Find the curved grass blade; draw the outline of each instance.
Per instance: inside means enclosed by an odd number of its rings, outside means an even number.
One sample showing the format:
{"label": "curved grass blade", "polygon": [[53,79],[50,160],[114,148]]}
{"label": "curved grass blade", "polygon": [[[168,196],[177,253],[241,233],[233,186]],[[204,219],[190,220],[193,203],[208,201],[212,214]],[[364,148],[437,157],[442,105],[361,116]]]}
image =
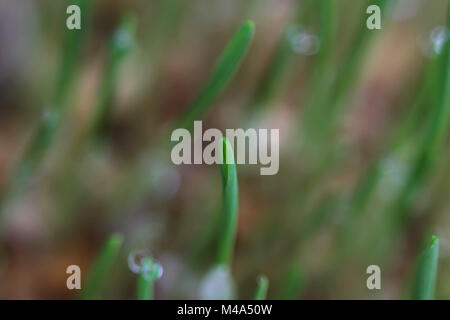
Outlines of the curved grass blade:
{"label": "curved grass blade", "polygon": [[216,65],[207,83],[188,108],[188,112],[179,121],[178,127],[185,128],[190,128],[194,120],[198,120],[202,113],[203,114],[213,101],[224,89],[238,69],[247,52],[254,34],[254,23],[251,21],[246,21],[239,29],[231,40],[216,64]]}
{"label": "curved grass blade", "polygon": [[159,265],[153,262],[153,261],[150,257],[146,257],[143,262],[138,278],[137,287],[137,300],[153,300],[154,296],[154,281],[160,277],[162,271]]}
{"label": "curved grass blade", "polygon": [[254,296],[254,300],[265,300],[267,296],[268,286],[269,286],[269,282],[268,278],[264,275],[261,275],[258,279],[257,289]]}
{"label": "curved grass blade", "polygon": [[116,234],[110,237],[97,258],[90,271],[87,282],[82,295],[82,299],[87,300],[98,299],[102,288],[107,279],[108,272],[111,268],[114,261],[117,256],[121,246],[123,242],[123,236]]}
{"label": "curved grass blade", "polygon": [[236,166],[232,147],[228,140],[224,137],[222,140],[222,155],[223,163],[220,168],[221,169],[222,183],[223,210],[220,224],[221,228],[218,243],[218,247],[216,263],[220,265],[226,265],[230,267],[235,239],[238,216],[238,187]]}
{"label": "curved grass blade", "polygon": [[412,295],[412,299],[419,300],[430,300],[434,299],[435,288],[439,251],[439,240],[436,236],[432,236],[431,241],[425,249],[419,259],[415,282]]}

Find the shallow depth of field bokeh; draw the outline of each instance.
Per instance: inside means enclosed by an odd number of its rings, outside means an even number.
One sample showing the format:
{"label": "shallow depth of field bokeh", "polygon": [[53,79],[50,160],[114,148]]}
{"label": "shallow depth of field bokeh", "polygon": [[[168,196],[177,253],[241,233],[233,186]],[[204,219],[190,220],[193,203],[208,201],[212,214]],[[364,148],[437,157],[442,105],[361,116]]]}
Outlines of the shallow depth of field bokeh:
{"label": "shallow depth of field bokeh", "polygon": [[[206,297],[201,285],[214,260],[222,201],[220,169],[216,165],[174,165],[170,158],[170,131],[207,80],[217,58],[241,24],[248,19],[255,23],[255,35],[244,61],[229,84],[202,116],[204,128],[280,128],[280,172],[275,176],[261,176],[257,165],[238,165],[239,219],[232,268],[238,298],[252,298],[258,276],[265,273],[270,281],[268,299],[400,299],[409,297],[419,254],[433,233],[439,237],[441,246],[435,298],[450,299],[450,199],[450,159],[447,124],[433,142],[433,151],[425,152],[437,106],[441,103],[443,54],[449,36],[446,27],[447,0],[405,0],[377,1],[333,0],[332,12],[323,12],[323,1],[305,0],[92,0],[89,12],[82,12],[83,38],[68,50],[78,56],[65,92],[57,94],[68,37],[66,7],[75,1],[35,0],[8,0],[0,2],[0,269],[0,298],[75,299],[79,293],[66,289],[66,266],[74,264],[81,266],[83,278],[109,235],[120,232],[125,240],[100,297],[116,299],[134,299],[136,276],[128,269],[127,256],[136,249],[146,249],[164,267],[164,276],[155,283],[155,299]],[[55,98],[63,107],[61,122],[37,166],[24,175],[15,171],[44,117],[50,117]],[[110,40],[125,13],[137,16],[135,44],[117,69],[114,84],[106,102]],[[89,142],[88,126],[102,102],[110,109],[102,126],[101,138]],[[366,29],[366,9],[370,3],[382,3],[382,30]],[[382,290],[368,290],[366,268],[373,264],[382,267]]]}

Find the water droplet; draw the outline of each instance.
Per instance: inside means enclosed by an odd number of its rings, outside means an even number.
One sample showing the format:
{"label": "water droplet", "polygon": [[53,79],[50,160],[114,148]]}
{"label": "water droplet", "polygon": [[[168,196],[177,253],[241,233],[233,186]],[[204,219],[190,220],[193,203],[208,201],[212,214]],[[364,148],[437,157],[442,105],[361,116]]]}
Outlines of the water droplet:
{"label": "water droplet", "polygon": [[128,52],[133,46],[134,45],[134,41],[133,37],[128,30],[119,29],[116,32],[113,39],[114,45],[118,51],[122,54],[124,54]]}
{"label": "water droplet", "polygon": [[[157,262],[152,259],[153,264],[149,265],[144,265],[145,258],[151,257],[150,250],[146,249],[138,249],[131,252],[128,257],[128,264],[129,268],[133,273],[138,274],[144,271],[144,276],[149,278],[146,280],[154,279],[158,279],[162,277],[163,273],[163,267]],[[147,269],[143,269],[143,265]]]}
{"label": "water droplet", "polygon": [[48,123],[55,124],[59,119],[59,112],[55,110],[55,107],[51,106],[49,106],[42,115],[43,120]]}
{"label": "water droplet", "polygon": [[430,36],[431,40],[433,44],[433,48],[436,54],[440,54],[442,52],[445,42],[448,41],[449,37],[449,32],[446,26],[439,26],[432,30]]}
{"label": "water droplet", "polygon": [[317,35],[301,26],[292,26],[288,32],[288,37],[292,50],[296,53],[309,56],[314,55],[318,53],[320,48],[320,40]]}
{"label": "water droplet", "polygon": [[140,269],[140,273],[143,273],[145,279],[148,280],[152,280],[159,279],[162,277],[163,273],[163,268],[159,263],[151,261],[153,262],[150,264],[143,264]]}
{"label": "water droplet", "polygon": [[428,36],[423,36],[419,39],[419,43],[421,47],[423,54],[427,57],[431,58],[436,56],[442,53],[445,43],[449,40],[450,34],[449,29],[445,26],[438,26],[429,32]]}
{"label": "water droplet", "polygon": [[382,199],[388,202],[392,200],[400,189],[405,181],[408,170],[408,168],[405,162],[406,160],[398,156],[392,156],[382,160],[381,168],[381,175],[382,173],[380,184],[380,195]]}

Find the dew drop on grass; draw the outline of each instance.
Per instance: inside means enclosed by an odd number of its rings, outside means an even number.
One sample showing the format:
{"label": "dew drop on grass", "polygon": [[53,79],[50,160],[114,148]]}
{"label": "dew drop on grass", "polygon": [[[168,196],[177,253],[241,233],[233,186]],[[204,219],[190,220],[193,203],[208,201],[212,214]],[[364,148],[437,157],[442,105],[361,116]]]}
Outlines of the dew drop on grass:
{"label": "dew drop on grass", "polygon": [[419,43],[421,48],[424,55],[429,58],[435,57],[442,53],[445,43],[449,40],[450,34],[449,29],[445,26],[436,26],[427,36],[419,38]]}
{"label": "dew drop on grass", "polygon": [[163,270],[162,266],[158,263],[156,262],[152,262],[152,264],[148,264],[141,266],[140,271],[140,273],[143,273],[145,279],[148,280],[152,280],[159,279],[161,278],[163,274]]}
{"label": "dew drop on grass", "polygon": [[433,45],[434,53],[439,54],[442,52],[444,45],[449,38],[449,30],[444,26],[439,26],[432,30],[430,36],[431,41]]}
{"label": "dew drop on grass", "polygon": [[150,251],[147,249],[140,249],[136,250],[133,250],[128,256],[128,264],[129,268],[133,273],[138,274],[139,274],[142,265],[145,258],[149,256],[150,256]]}
{"label": "dew drop on grass", "polygon": [[148,265],[144,266],[144,268],[149,268],[149,270],[142,270],[145,258],[151,257],[151,252],[147,249],[138,249],[131,252],[128,257],[128,266],[131,271],[136,274],[143,272],[146,277],[150,278],[146,280],[154,279],[158,279],[162,277],[163,273],[163,268],[158,262],[154,261],[152,265]]}
{"label": "dew drop on grass", "polygon": [[302,26],[292,26],[288,33],[288,37],[291,48],[295,53],[309,56],[314,55],[318,53],[320,48],[320,41],[319,37],[312,32],[306,29]]}
{"label": "dew drop on grass", "polygon": [[123,53],[129,50],[133,47],[134,43],[133,35],[129,32],[125,30],[120,29],[118,30],[117,30],[113,37],[113,41],[114,45],[119,51],[119,52]]}
{"label": "dew drop on grass", "polygon": [[408,170],[408,166],[406,165],[406,161],[399,156],[392,156],[382,160],[381,169],[380,194],[383,200],[387,202],[391,201],[396,194],[400,189],[406,178]]}

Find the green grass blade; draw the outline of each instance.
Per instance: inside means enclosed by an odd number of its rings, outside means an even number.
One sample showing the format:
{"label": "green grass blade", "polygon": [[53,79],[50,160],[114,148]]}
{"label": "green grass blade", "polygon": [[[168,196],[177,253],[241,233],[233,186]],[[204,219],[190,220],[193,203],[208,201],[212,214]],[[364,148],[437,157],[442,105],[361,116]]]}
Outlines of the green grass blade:
{"label": "green grass blade", "polygon": [[257,88],[250,104],[250,113],[256,113],[256,116],[264,112],[281,87],[283,80],[294,55],[292,51],[289,36],[289,32],[285,32],[281,39],[261,80]]}
{"label": "green grass blade", "polygon": [[439,252],[439,239],[435,236],[433,236],[430,242],[423,252],[419,259],[415,282],[412,295],[412,298],[416,300],[430,300],[434,299],[435,286]]}
{"label": "green grass blade", "polygon": [[269,285],[269,281],[267,277],[263,275],[258,278],[258,280],[257,289],[254,296],[254,300],[265,300],[267,296],[268,287]]}
{"label": "green grass blade", "polygon": [[[442,60],[441,89],[437,92],[438,96],[437,103],[431,111],[431,118],[418,150],[415,160],[405,183],[394,206],[394,214],[395,216],[394,227],[403,222],[408,216],[408,211],[412,197],[423,184],[433,164],[437,161],[438,155],[444,145],[444,140],[448,134],[450,115],[450,44],[447,40],[443,53]],[[449,4],[447,16],[447,28],[450,28],[450,6]]]}
{"label": "green grass blade", "polygon": [[320,0],[319,4],[320,6],[320,26],[319,37],[321,45],[318,58],[326,61],[321,63],[328,62],[333,51],[335,40],[335,35],[337,8],[336,10],[335,0]]}
{"label": "green grass blade", "polygon": [[110,237],[98,256],[91,269],[85,286],[83,291],[82,298],[86,300],[95,299],[99,298],[102,287],[107,280],[108,272],[111,269],[112,265],[118,254],[123,242],[123,236],[116,234]]}
{"label": "green grass blade", "polygon": [[153,280],[148,276],[150,276],[148,271],[149,271],[152,265],[152,261],[151,259],[147,257],[144,261],[141,268],[142,270],[139,274],[138,278],[137,287],[137,299],[140,300],[152,300],[153,298]]}
{"label": "green grass blade", "polygon": [[[69,30],[65,28],[67,35],[64,45],[62,59],[54,94],[53,103],[55,108],[63,108],[65,104],[64,101],[70,88],[75,76],[81,50],[82,46],[80,44],[84,41],[86,30],[86,22],[90,14],[90,9],[92,5],[91,0],[81,0],[76,3],[80,7],[82,26],[80,30]],[[68,5],[74,1],[67,1]]]}
{"label": "green grass blade", "polygon": [[222,190],[223,202],[222,222],[220,225],[221,227],[218,244],[217,258],[216,263],[220,265],[226,265],[230,267],[235,239],[238,216],[238,187],[236,165],[234,159],[233,150],[229,141],[224,137],[222,141],[223,151],[223,164],[221,164],[221,169],[223,192]]}
{"label": "green grass blade", "polygon": [[[442,145],[443,140],[445,139],[448,128],[450,117],[450,45],[448,40],[445,45],[442,64],[442,68],[443,72],[442,77],[442,85],[438,103],[435,108],[432,114],[432,119],[425,136],[422,147],[424,156],[430,158],[434,158]],[[447,17],[447,28],[450,28],[450,4],[449,2]]]}
{"label": "green grass blade", "polygon": [[16,196],[41,162],[55,137],[62,121],[66,104],[66,100],[69,91],[75,78],[77,67],[79,63],[81,50],[85,39],[86,27],[92,3],[88,0],[81,0],[77,3],[82,13],[82,17],[83,25],[81,30],[69,30],[65,28],[65,36],[61,64],[51,104],[44,111],[37,128],[30,142],[20,160],[9,179],[8,188],[2,195],[0,200],[2,203]]}
{"label": "green grass blade", "polygon": [[199,118],[211,104],[216,97],[221,93],[237,71],[243,60],[249,47],[254,34],[254,24],[250,21],[246,21],[239,29],[231,40],[218,61],[207,83],[188,108],[188,112],[180,119],[178,127],[189,128],[192,124],[194,120],[198,120]]}
{"label": "green grass blade", "polygon": [[317,134],[318,128],[323,128],[320,124],[323,118],[324,113],[328,112],[323,108],[327,108],[327,95],[323,93],[332,91],[331,82],[333,78],[332,70],[333,54],[335,50],[335,38],[337,14],[337,10],[335,6],[334,0],[320,0],[318,3],[320,11],[320,26],[319,37],[321,46],[320,50],[314,60],[313,71],[310,90],[311,92],[306,105],[306,115],[303,120],[305,124],[306,133]]}
{"label": "green grass blade", "polygon": [[125,59],[132,51],[134,47],[137,22],[136,18],[133,14],[128,14],[123,17],[121,22],[111,39],[109,46],[109,55],[106,68],[103,76],[103,80],[100,92],[100,96],[96,112],[91,124],[91,134],[100,134],[105,128],[110,117],[110,116],[114,94],[116,91],[120,69]]}
{"label": "green grass blade", "polygon": [[[349,90],[355,82],[356,79],[362,69],[361,66],[368,51],[370,45],[376,32],[365,27],[366,14],[362,18],[362,26],[355,42],[351,48],[351,52],[350,53],[344,62],[338,76],[336,83],[335,89],[332,96],[331,101],[338,103],[341,98],[347,94]],[[379,6],[381,10],[381,15],[384,16],[389,6],[390,0],[378,0],[376,1],[368,1],[366,7],[371,4],[375,4]]]}
{"label": "green grass blade", "polygon": [[159,277],[161,273],[161,269],[159,265],[154,263],[150,257],[146,257],[142,263],[141,270],[138,277],[137,288],[137,300],[153,300],[154,296],[154,281]]}
{"label": "green grass blade", "polygon": [[167,43],[173,40],[175,32],[179,26],[182,15],[188,3],[184,0],[174,0],[172,1],[160,1],[157,7],[152,10],[153,11],[146,31],[145,44],[146,48],[151,51],[156,51],[156,55],[159,57],[163,52],[167,45]]}
{"label": "green grass blade", "polygon": [[63,164],[58,175],[58,182],[66,186],[60,189],[60,194],[59,198],[66,214],[70,215],[66,207],[74,207],[69,204],[79,195],[81,182],[79,170],[84,156],[97,146],[95,143],[101,143],[105,135],[113,105],[114,97],[120,74],[121,67],[126,59],[133,50],[135,42],[135,35],[137,23],[136,16],[132,14],[124,14],[120,23],[108,41],[107,56],[100,86],[100,90],[93,116],[89,120],[86,130],[81,133],[71,146],[65,157],[61,162]]}
{"label": "green grass blade", "polygon": [[285,275],[282,281],[281,286],[278,293],[278,299],[287,300],[293,300],[298,299],[304,286],[305,278],[303,271],[300,265],[294,262],[289,266]]}

